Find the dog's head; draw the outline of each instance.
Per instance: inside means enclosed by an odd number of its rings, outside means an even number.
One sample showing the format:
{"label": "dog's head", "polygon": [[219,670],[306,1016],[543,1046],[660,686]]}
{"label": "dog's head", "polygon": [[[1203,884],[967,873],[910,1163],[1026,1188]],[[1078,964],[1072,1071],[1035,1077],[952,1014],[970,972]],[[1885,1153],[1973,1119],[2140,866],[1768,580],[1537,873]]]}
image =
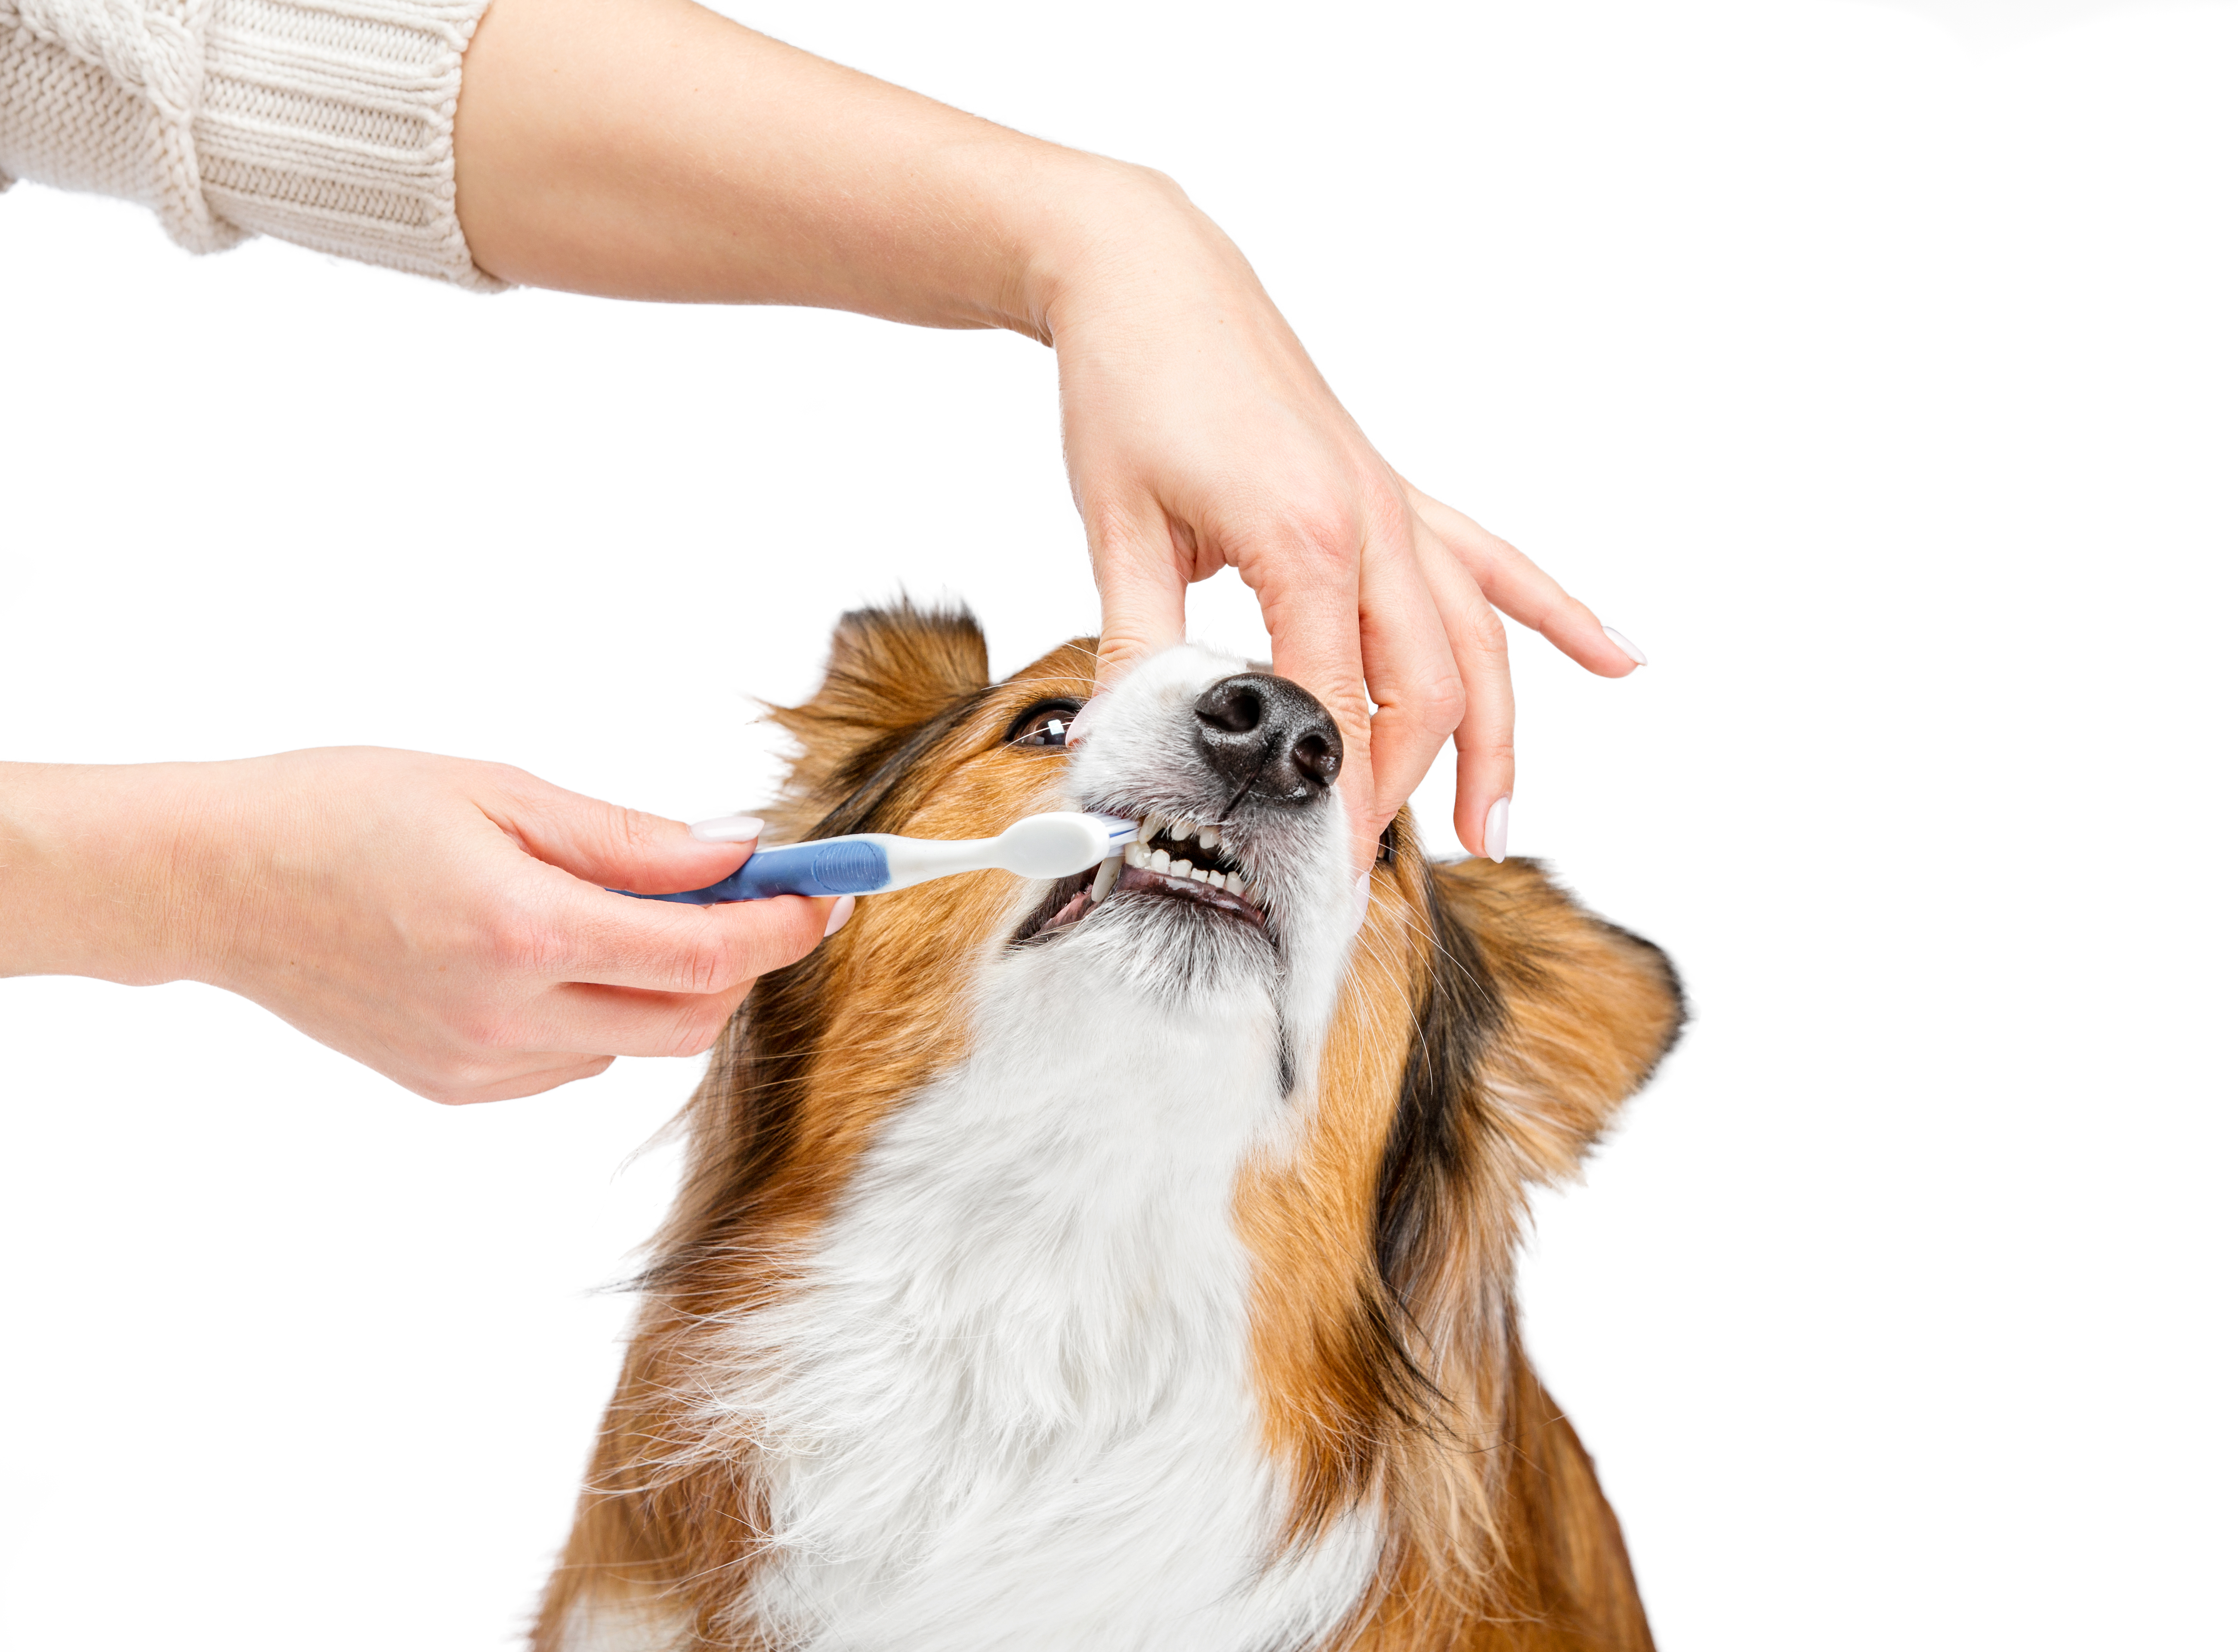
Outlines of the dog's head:
{"label": "dog's head", "polygon": [[1069,643],[999,685],[986,683],[983,644],[969,618],[900,607],[848,615],[838,630],[824,685],[809,704],[774,713],[803,748],[778,823],[789,836],[871,830],[939,837],[990,836],[1035,810],[1084,809],[1142,821],[1142,841],[1110,867],[1024,887],[996,873],[879,898],[853,921],[884,969],[903,936],[926,942],[944,967],[1023,951],[1077,979],[1088,969],[1176,1004],[1243,992],[1277,996],[1293,1019],[1323,1021],[1356,914],[1345,862],[1343,806],[1333,783],[1344,760],[1341,736],[1317,701],[1293,684],[1198,647],[1179,647],[1151,660],[1095,706],[1092,739],[1073,727],[1094,690],[1092,643]]}
{"label": "dog's head", "polygon": [[1673,1041],[1683,1015],[1677,984],[1659,950],[1579,910],[1529,862],[1431,863],[1403,814],[1385,836],[1363,921],[1335,777],[1347,754],[1323,708],[1296,684],[1198,647],[1179,647],[1142,664],[1072,730],[1094,688],[1093,642],[1070,642],[1001,683],[988,682],[983,641],[969,616],[897,606],[843,619],[818,695],[775,716],[801,748],[773,834],[796,839],[872,830],[936,837],[990,836],[1030,812],[1077,808],[1143,819],[1153,830],[1119,868],[1049,882],[982,872],[872,897],[811,957],[758,983],[703,1089],[694,1167],[661,1273],[688,1298],[699,1260],[807,1239],[883,1122],[911,1094],[986,1041],[1071,1041],[1116,1063],[1190,1042],[1235,1065],[1237,1103],[1266,1115],[1235,1193],[1235,1225],[1255,1256],[1254,1348],[1269,1428],[1297,1466],[1301,1523],[1324,1519],[1380,1475],[1378,1455],[1437,1407],[1492,1405],[1484,1350],[1507,1338],[1506,1288],[1526,1182],[1564,1178]]}

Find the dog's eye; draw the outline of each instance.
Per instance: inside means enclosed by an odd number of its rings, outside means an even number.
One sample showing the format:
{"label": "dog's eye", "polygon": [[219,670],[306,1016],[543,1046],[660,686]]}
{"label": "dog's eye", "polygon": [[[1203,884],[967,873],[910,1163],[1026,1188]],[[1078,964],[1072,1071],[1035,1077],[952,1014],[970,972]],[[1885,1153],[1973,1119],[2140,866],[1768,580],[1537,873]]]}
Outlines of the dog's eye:
{"label": "dog's eye", "polygon": [[1036,703],[1015,719],[1005,738],[1010,744],[1030,749],[1063,750],[1070,724],[1081,704],[1073,699],[1054,699]]}

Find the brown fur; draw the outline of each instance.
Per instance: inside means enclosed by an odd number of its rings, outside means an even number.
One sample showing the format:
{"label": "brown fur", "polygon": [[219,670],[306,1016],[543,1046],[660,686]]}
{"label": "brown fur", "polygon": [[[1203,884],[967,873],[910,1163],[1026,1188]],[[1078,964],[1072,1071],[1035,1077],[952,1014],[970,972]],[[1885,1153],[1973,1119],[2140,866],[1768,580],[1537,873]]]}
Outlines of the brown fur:
{"label": "brown fur", "polygon": [[[1271,1438],[1294,1466],[1294,1537],[1312,1536],[1347,1504],[1379,1494],[1394,1517],[1382,1595],[1362,1612],[1357,1645],[1376,1648],[1645,1648],[1651,1644],[1618,1527],[1577,1439],[1539,1388],[1515,1333],[1511,1278],[1527,1184],[1573,1175],[1598,1132],[1669,1047],[1680,1020],[1677,985],[1659,950],[1579,911],[1530,862],[1427,863],[1402,818],[1393,856],[1376,869],[1374,900],[1325,1059],[1321,1104],[1303,1151],[1280,1166],[1265,1166],[1239,1193],[1238,1220],[1263,1270],[1257,1295],[1257,1361]],[[1473,1057],[1475,1106],[1453,1133],[1452,1161],[1427,1196],[1438,1206],[1377,1265],[1378,1198],[1409,1063],[1420,1064],[1436,994],[1483,996],[1445,1010],[1498,1023]]]}
{"label": "brown fur", "polygon": [[[1650,1648],[1622,1539],[1575,1434],[1538,1384],[1516,1333],[1511,1272],[1527,1184],[1564,1179],[1674,1038],[1682,1014],[1675,981],[1657,949],[1581,912],[1529,862],[1433,866],[1401,817],[1328,1041],[1314,1116],[1294,1157],[1255,1166],[1237,1190],[1235,1219],[1256,1262],[1254,1344],[1269,1444],[1294,1470],[1293,1538],[1307,1539],[1361,1498],[1381,1499],[1392,1529],[1377,1588],[1336,1642],[1384,1652]],[[806,961],[759,981],[685,1115],[692,1151],[679,1203],[653,1245],[641,1316],[533,1641],[549,1652],[579,1595],[658,1602],[690,1617],[708,1648],[754,1647],[732,1611],[755,1559],[761,1518],[750,1440],[716,1459],[678,1449],[708,1325],[776,1296],[884,1116],[959,1053],[966,1006],[955,988],[961,937],[987,935],[1013,887],[995,873],[943,880],[865,902],[850,925]],[[982,836],[1052,799],[1060,763],[1002,743],[1012,719],[1038,698],[1092,691],[1093,639],[1074,641],[993,688],[975,624],[904,606],[848,616],[818,695],[773,714],[802,748],[775,823],[786,838],[870,829]],[[851,1002],[874,988],[882,1014],[850,1014]]]}

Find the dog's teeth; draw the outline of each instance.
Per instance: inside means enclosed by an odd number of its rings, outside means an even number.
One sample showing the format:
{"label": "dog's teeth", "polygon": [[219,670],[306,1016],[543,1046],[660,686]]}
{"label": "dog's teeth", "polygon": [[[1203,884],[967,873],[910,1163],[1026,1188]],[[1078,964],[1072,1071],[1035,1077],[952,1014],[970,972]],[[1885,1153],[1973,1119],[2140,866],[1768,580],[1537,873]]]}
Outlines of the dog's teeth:
{"label": "dog's teeth", "polygon": [[1191,863],[1186,860],[1175,859],[1170,861],[1169,866],[1163,869],[1167,870],[1169,875],[1179,878],[1188,878],[1192,871]]}
{"label": "dog's teeth", "polygon": [[1137,825],[1135,842],[1140,843],[1147,843],[1155,832],[1155,816],[1146,816]]}
{"label": "dog's teeth", "polygon": [[1171,857],[1166,850],[1152,850],[1149,858],[1149,869],[1163,874],[1168,871],[1171,864]]}
{"label": "dog's teeth", "polygon": [[1203,869],[1193,869],[1190,875],[1193,881],[1209,884],[1213,874]]}
{"label": "dog's teeth", "polygon": [[1226,875],[1215,872],[1208,881],[1215,888],[1223,890],[1229,890],[1233,888],[1231,879]]}
{"label": "dog's teeth", "polygon": [[1208,824],[1201,828],[1198,836],[1200,843],[1207,849],[1217,848],[1222,840],[1222,836],[1217,826]]}
{"label": "dog's teeth", "polygon": [[1170,833],[1177,842],[1187,843],[1195,836],[1196,829],[1194,821],[1184,818],[1176,822]]}
{"label": "dog's teeth", "polygon": [[1090,891],[1090,904],[1101,902],[1109,892],[1116,880],[1121,864],[1121,857],[1116,856],[1105,859],[1099,867]]}
{"label": "dog's teeth", "polygon": [[1147,853],[1140,842],[1127,843],[1122,851],[1122,857],[1127,867],[1140,867],[1147,862]]}

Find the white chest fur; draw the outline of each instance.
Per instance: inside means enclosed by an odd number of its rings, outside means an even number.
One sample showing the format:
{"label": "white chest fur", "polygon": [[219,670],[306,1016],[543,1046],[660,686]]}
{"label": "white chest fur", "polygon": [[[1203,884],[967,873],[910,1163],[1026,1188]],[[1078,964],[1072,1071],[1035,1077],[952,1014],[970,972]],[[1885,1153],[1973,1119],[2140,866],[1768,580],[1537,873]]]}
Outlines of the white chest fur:
{"label": "white chest fur", "polygon": [[1231,1220],[1235,1180],[1245,1156],[1281,1139],[1288,1106],[1275,1091],[1274,1012],[1256,988],[1193,1002],[1133,1001],[1076,945],[1054,967],[1042,951],[1013,955],[983,974],[976,1054],[900,1108],[862,1165],[793,1294],[734,1327],[716,1431],[759,1444],[774,1539],[749,1604],[757,1623],[816,1652],[1019,1649],[1262,1652],[1314,1644],[1338,1624],[1364,1589],[1375,1556],[1373,1521],[1361,1517],[1313,1550],[1268,1564],[1288,1497],[1282,1469],[1266,1453],[1248,1359],[1249,1261]]}

